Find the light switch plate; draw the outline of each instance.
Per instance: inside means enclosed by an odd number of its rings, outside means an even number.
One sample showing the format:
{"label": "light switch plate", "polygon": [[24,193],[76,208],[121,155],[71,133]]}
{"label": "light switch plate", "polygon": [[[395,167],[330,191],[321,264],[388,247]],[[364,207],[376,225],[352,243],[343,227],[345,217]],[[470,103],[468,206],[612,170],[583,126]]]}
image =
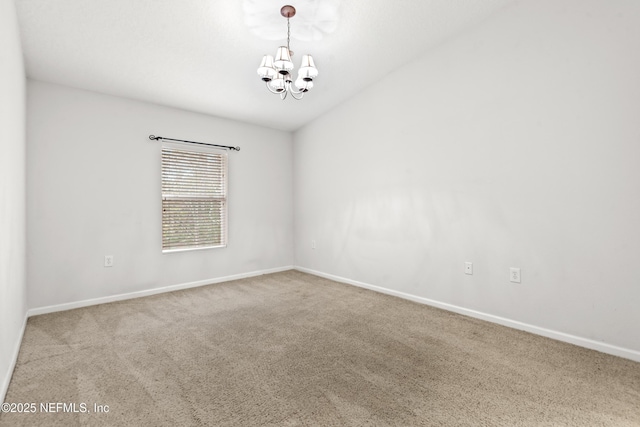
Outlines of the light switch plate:
{"label": "light switch plate", "polygon": [[114,264],[114,256],[112,255],[105,255],[104,260],[104,267],[112,267]]}

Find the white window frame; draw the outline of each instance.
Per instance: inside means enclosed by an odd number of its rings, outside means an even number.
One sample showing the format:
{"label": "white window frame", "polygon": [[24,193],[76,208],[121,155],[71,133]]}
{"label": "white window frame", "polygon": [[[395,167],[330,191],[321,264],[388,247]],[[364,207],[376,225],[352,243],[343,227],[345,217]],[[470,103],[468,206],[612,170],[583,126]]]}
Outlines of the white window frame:
{"label": "white window frame", "polygon": [[[228,156],[225,150],[212,147],[181,143],[174,143],[163,141],[161,148],[161,170],[160,177],[161,207],[161,245],[163,253],[181,252],[226,247],[228,242]],[[203,197],[191,197],[187,194],[182,196],[165,194],[163,191],[164,175],[164,168],[163,166],[164,158],[163,154],[165,150],[170,150],[183,152],[215,154],[223,159],[223,196],[219,197],[209,196],[214,200],[222,200],[224,205],[223,212],[223,219],[220,230],[222,237],[222,243],[202,246],[195,245],[191,246],[177,247],[165,245],[164,221],[165,213],[165,200],[186,200],[197,199],[202,200]]]}

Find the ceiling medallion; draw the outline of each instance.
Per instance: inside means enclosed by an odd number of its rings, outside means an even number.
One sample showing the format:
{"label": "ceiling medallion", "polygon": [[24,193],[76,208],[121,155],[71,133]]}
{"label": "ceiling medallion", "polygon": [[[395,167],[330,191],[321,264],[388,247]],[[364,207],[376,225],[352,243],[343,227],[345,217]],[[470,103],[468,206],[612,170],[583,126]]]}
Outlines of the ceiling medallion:
{"label": "ceiling medallion", "polygon": [[[338,25],[341,0],[295,0],[295,7],[298,13],[295,21],[296,31],[292,36],[292,40],[302,42],[319,41],[336,31]],[[244,23],[251,33],[263,40],[282,40],[281,16],[273,12],[281,5],[280,0],[243,0]]]}

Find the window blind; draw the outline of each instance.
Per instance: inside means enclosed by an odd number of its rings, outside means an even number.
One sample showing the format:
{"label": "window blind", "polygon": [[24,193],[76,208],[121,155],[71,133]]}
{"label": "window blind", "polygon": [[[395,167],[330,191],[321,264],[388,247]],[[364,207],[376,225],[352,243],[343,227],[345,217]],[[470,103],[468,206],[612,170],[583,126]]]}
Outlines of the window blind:
{"label": "window blind", "polygon": [[192,150],[162,147],[162,248],[164,252],[180,250],[227,246],[227,153],[218,153],[213,150]]}

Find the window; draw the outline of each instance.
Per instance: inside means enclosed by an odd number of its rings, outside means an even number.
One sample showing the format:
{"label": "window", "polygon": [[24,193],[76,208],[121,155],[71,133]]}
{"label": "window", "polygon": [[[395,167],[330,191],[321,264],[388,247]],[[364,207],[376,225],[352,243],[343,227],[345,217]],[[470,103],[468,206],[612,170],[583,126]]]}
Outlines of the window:
{"label": "window", "polygon": [[222,247],[226,246],[227,240],[227,154],[218,150],[198,147],[186,148],[163,142],[162,154],[162,252]]}

